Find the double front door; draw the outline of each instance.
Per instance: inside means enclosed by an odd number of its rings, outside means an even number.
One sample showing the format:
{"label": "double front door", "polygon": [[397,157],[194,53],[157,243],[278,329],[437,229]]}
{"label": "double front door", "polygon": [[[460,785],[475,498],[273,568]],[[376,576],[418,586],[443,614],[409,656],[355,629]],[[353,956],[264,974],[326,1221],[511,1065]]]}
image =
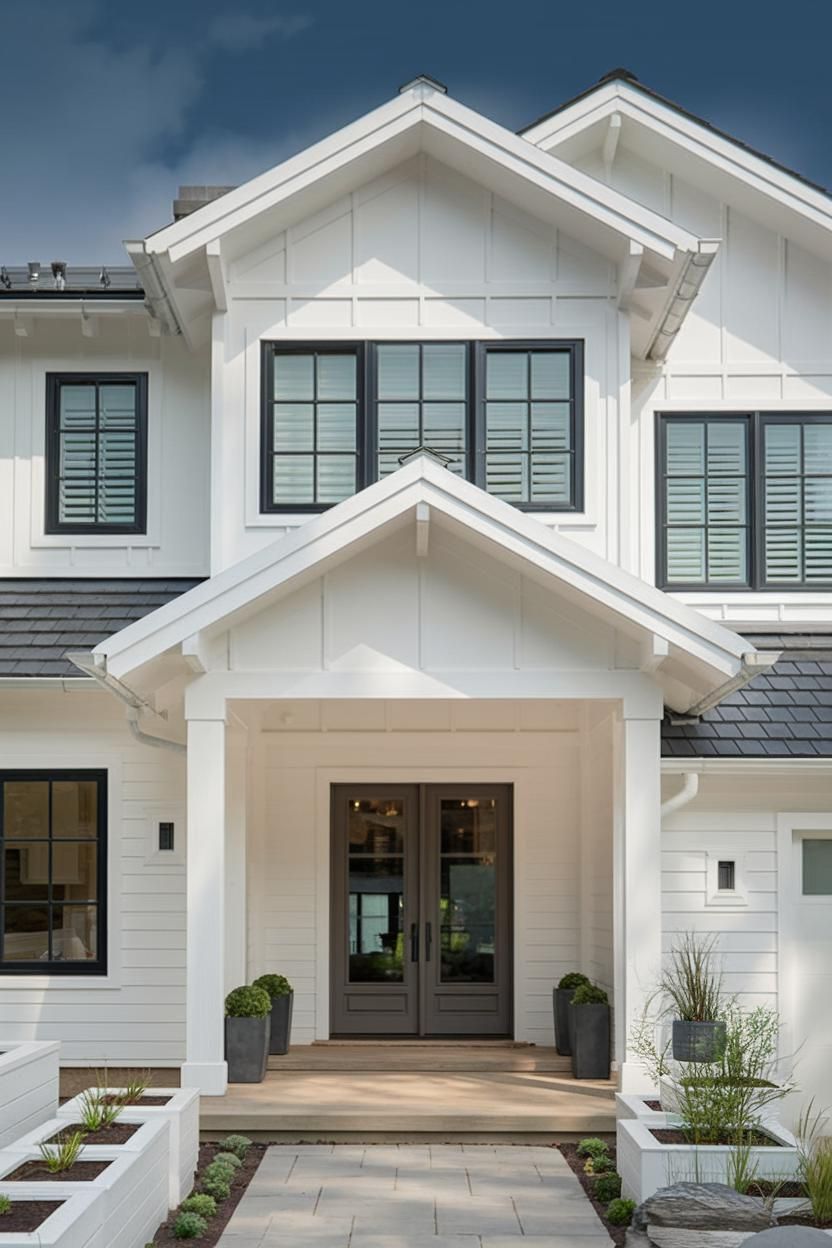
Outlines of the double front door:
{"label": "double front door", "polygon": [[332,866],[331,1031],[334,1036],[507,1036],[511,1034],[511,863],[511,787],[499,785],[334,785],[332,796]]}

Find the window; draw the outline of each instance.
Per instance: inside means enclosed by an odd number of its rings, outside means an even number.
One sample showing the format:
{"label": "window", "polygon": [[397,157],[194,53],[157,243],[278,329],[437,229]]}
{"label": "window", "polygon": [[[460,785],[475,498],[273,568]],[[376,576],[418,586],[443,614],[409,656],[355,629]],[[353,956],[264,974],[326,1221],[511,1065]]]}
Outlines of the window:
{"label": "window", "polygon": [[832,895],[832,839],[826,839],[803,837],[802,842],[802,892],[804,896],[825,896]]}
{"label": "window", "polygon": [[5,772],[0,772],[0,973],[103,974],[106,969],[106,775],[102,772]]}
{"label": "window", "polygon": [[734,891],[735,887],[736,863],[732,860],[719,860],[717,867],[717,886],[719,891]]}
{"label": "window", "polygon": [[832,415],[750,413],[746,414],[659,416],[657,436],[658,468],[658,584],[669,589],[723,588],[728,589],[763,589],[828,587],[832,585]]}
{"label": "window", "polygon": [[337,344],[264,344],[262,511],[319,511],[396,470],[404,459],[422,448],[443,457],[449,469],[523,509],[547,511],[578,510],[582,507],[583,344],[577,341],[537,342],[392,342]]}
{"label": "window", "polygon": [[47,376],[46,533],[144,533],[146,528],[147,377],[143,374],[51,374]]}

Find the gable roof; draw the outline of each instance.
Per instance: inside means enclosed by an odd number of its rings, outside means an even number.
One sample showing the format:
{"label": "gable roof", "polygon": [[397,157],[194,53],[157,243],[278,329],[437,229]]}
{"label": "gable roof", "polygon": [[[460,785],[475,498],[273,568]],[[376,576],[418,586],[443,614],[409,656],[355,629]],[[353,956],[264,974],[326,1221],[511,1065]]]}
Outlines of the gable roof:
{"label": "gable roof", "polygon": [[411,523],[437,522],[504,561],[515,565],[546,587],[609,623],[647,648],[649,671],[657,667],[668,703],[683,711],[745,681],[768,662],[736,634],[566,538],[422,456],[201,585],[95,647],[92,660],[117,680],[177,648],[199,633],[222,631],[241,618],[367,547],[393,529]]}

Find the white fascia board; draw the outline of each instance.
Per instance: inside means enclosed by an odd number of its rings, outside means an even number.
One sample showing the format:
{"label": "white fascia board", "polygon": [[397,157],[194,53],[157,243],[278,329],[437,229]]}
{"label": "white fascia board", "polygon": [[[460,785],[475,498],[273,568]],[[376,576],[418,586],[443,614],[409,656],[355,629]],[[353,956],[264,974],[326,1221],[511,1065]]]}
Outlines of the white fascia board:
{"label": "white fascia board", "polygon": [[315,569],[371,540],[382,530],[416,517],[418,504],[424,503],[451,524],[471,533],[479,543],[489,542],[543,579],[551,578],[553,590],[562,584],[600,611],[664,639],[671,646],[710,668],[718,685],[741,672],[749,647],[743,638],[559,534],[421,456],[408,465],[333,508],[102,642],[92,653],[105,659],[108,674],[120,678],[204,629],[215,627],[266,595],[289,588],[295,580],[315,574]]}
{"label": "white fascia board", "polygon": [[616,232],[625,239],[630,239],[668,259],[680,251],[694,251],[698,243],[697,236],[579,170],[436,91],[421,99],[401,96],[196,212],[149,237],[144,244],[149,254],[167,253],[173,265],[260,214],[284,202],[310,185],[420,125],[427,125],[471,149]]}
{"label": "white fascia board", "polygon": [[616,112],[664,137],[689,154],[705,160],[724,174],[736,178],[785,207],[800,214],[822,228],[832,229],[832,197],[750,151],[741,144],[719,134],[686,115],[623,82],[613,82],[599,87],[598,91],[524,132],[522,137],[538,146],[552,142],[561,144]]}

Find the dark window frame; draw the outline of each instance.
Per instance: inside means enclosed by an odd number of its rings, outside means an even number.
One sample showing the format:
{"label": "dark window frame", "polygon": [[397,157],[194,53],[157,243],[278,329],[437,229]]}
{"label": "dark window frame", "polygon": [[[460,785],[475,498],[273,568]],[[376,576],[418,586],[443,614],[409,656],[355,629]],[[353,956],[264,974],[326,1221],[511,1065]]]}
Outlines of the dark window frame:
{"label": "dark window frame", "polygon": [[[50,535],[145,535],[147,530],[148,458],[148,374],[144,372],[61,372],[46,374],[45,513],[45,534]],[[81,524],[60,520],[59,502],[60,488],[60,390],[63,385],[115,384],[135,384],[136,391],[136,518],[129,524],[102,523]]]}
{"label": "dark window frame", "polygon": [[[655,470],[656,586],[669,592],[692,593],[734,592],[755,593],[823,592],[832,589],[832,581],[784,581],[770,582],[765,579],[765,502],[764,429],[767,424],[832,424],[832,411],[818,412],[759,410],[670,412],[660,410],[655,413]],[[711,581],[683,582],[668,580],[667,573],[666,429],[669,423],[716,423],[722,420],[747,421],[746,460],[747,501],[746,554],[748,577],[744,582]],[[803,521],[795,527],[806,528]]]}
{"label": "dark window frame", "polygon": [[275,504],[272,500],[273,427],[271,415],[274,401],[272,360],[275,353],[300,354],[331,351],[356,354],[357,364],[356,493],[378,480],[376,348],[389,345],[464,345],[468,348],[465,479],[485,489],[486,425],[485,367],[489,351],[560,351],[569,353],[571,397],[571,503],[563,507],[544,502],[513,504],[519,511],[549,514],[572,514],[584,511],[585,483],[584,339],[549,339],[487,340],[460,338],[426,338],[410,339],[376,338],[369,340],[261,340],[260,505],[260,514],[320,514],[336,503]]}
{"label": "dark window frame", "polygon": [[[108,930],[108,771],[100,769],[0,769],[0,980],[5,976],[72,976],[95,977],[106,976],[108,969],[107,934]],[[98,916],[96,932],[97,942],[97,955],[95,959],[79,961],[46,961],[3,962],[3,950],[5,935],[5,819],[4,785],[8,782],[55,782],[72,781],[94,781],[97,785],[97,806],[96,873],[97,895],[95,903]],[[48,902],[50,921],[49,948],[51,953],[51,913],[53,905],[73,904],[52,900],[51,857],[50,853],[50,876],[48,884]],[[50,825],[50,845],[52,840]]]}

